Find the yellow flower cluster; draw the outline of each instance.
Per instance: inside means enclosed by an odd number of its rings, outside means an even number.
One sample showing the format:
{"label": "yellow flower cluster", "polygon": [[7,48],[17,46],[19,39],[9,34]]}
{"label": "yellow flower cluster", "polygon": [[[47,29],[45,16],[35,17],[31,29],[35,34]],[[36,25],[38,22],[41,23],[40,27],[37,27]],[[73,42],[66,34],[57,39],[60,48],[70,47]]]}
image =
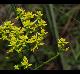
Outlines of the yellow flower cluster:
{"label": "yellow flower cluster", "polygon": [[[19,55],[21,53],[27,52],[29,50],[33,52],[37,49],[40,47],[38,46],[44,45],[43,39],[45,38],[47,33],[44,28],[45,28],[46,24],[47,25],[45,21],[42,19],[42,15],[44,15],[40,12],[42,11],[38,11],[34,13],[32,12],[27,12],[21,8],[16,8],[16,11],[17,15],[16,19],[20,19],[23,25],[23,27],[18,27],[14,25],[15,24],[10,21],[8,21],[4,22],[4,24],[0,26],[0,39],[5,40],[7,40],[9,44],[7,45],[10,47],[8,51],[7,49],[7,53],[11,53],[12,51],[12,54],[15,50],[18,54]],[[18,70],[19,70],[19,66],[24,66],[24,69],[29,68],[27,67],[33,65],[28,63],[28,60],[25,55],[23,58],[23,60],[20,65],[15,65],[14,68]]]}
{"label": "yellow flower cluster", "polygon": [[21,64],[16,65],[13,67],[17,70],[21,69],[20,68],[20,67],[24,67],[24,69],[26,69],[31,66],[33,65],[28,63],[28,58],[27,60],[26,56],[24,56],[22,61]]}
{"label": "yellow flower cluster", "polygon": [[66,47],[65,49],[66,44],[68,44],[70,43],[65,40],[67,39],[61,38],[59,39],[58,40],[58,47],[63,51],[68,51],[69,49],[69,47]]}
{"label": "yellow flower cluster", "polygon": [[[45,44],[42,42],[44,38],[47,33],[48,32],[44,32],[46,31],[42,28],[47,25],[45,21],[43,20],[42,20],[41,16],[44,15],[40,12],[42,11],[37,11],[36,13],[30,12],[24,12],[26,11],[21,8],[17,8],[16,10],[18,14],[17,18],[20,18],[22,22],[24,27],[27,34],[28,35],[30,35],[30,37],[28,37],[28,39],[27,43],[31,44],[34,43],[33,49],[32,47],[31,50],[32,51],[34,52],[34,50],[38,49],[38,46]],[[33,20],[31,20],[32,18]],[[20,13],[21,12],[23,13]],[[35,19],[33,19],[33,18],[34,18]],[[40,32],[39,33],[39,31],[40,31]],[[35,35],[32,35],[33,34]]]}
{"label": "yellow flower cluster", "polygon": [[31,66],[31,65],[33,65],[28,63],[28,60],[25,55],[23,58],[23,61],[21,63],[23,67],[24,65],[24,69],[25,69]]}

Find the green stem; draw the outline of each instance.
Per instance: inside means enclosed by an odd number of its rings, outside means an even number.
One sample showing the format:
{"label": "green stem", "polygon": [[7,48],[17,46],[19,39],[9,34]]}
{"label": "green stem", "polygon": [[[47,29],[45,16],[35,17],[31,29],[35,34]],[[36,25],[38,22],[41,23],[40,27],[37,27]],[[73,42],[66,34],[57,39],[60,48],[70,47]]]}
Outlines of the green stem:
{"label": "green stem", "polygon": [[51,58],[45,62],[42,62],[44,63],[40,65],[36,68],[32,70],[36,70],[48,63],[53,60],[57,58],[60,54],[58,52],[57,55]]}
{"label": "green stem", "polygon": [[57,27],[56,19],[55,14],[53,8],[53,4],[49,4],[49,6],[52,18],[52,23],[54,28],[55,36],[56,34],[56,39],[60,39],[59,38]]}
{"label": "green stem", "polygon": [[[57,41],[59,39],[59,35],[58,32],[56,19],[55,14],[55,12],[53,8],[55,6],[53,4],[49,4],[50,11],[52,20],[52,25],[53,25],[56,38]],[[66,68],[65,65],[64,58],[62,54],[60,54],[61,64],[62,68],[65,69]],[[59,51],[61,49],[56,50]]]}
{"label": "green stem", "polygon": [[[52,21],[54,28],[57,41],[59,38],[59,36],[57,26],[55,15],[55,12],[53,8],[55,6],[51,4],[49,4],[51,14],[52,18],[53,21]],[[61,63],[63,70],[66,70],[66,64],[63,54],[60,54]],[[60,49],[59,47],[58,52]]]}

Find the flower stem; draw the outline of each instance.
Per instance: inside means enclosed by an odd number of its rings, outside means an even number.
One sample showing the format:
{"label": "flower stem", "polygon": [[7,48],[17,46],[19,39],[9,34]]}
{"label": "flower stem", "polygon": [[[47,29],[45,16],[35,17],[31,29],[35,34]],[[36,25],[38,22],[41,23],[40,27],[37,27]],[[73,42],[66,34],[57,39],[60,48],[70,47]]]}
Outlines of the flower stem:
{"label": "flower stem", "polygon": [[57,55],[54,56],[45,62],[42,62],[44,63],[40,65],[34,69],[32,70],[37,70],[38,69],[44,65],[57,58],[60,54],[58,52]]}

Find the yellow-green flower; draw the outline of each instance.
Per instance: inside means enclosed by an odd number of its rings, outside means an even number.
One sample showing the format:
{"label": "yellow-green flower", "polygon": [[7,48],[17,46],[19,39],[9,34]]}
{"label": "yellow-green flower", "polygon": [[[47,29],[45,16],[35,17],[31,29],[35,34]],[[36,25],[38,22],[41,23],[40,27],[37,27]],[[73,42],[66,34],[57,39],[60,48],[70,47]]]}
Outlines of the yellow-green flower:
{"label": "yellow-green flower", "polygon": [[64,51],[68,51],[69,49],[69,47],[66,47],[65,49],[65,45],[70,43],[65,40],[67,39],[61,38],[59,39],[58,40],[58,46],[60,49]]}
{"label": "yellow-green flower", "polygon": [[17,70],[19,70],[19,67],[20,66],[16,65],[13,67]]}
{"label": "yellow-green flower", "polygon": [[25,70],[27,68],[31,66],[33,65],[28,63],[28,60],[25,55],[23,58],[23,61],[21,63],[22,67],[23,65]]}

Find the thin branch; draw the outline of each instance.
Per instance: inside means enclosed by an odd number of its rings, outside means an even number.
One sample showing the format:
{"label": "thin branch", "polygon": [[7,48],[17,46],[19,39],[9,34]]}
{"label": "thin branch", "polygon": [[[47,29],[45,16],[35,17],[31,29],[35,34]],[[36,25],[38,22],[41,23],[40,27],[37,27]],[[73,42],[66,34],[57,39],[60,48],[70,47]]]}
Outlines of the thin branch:
{"label": "thin branch", "polygon": [[48,63],[53,60],[57,58],[60,54],[58,52],[57,55],[49,59],[48,61],[44,62],[42,62],[44,63],[40,65],[36,68],[32,70],[36,70]]}

